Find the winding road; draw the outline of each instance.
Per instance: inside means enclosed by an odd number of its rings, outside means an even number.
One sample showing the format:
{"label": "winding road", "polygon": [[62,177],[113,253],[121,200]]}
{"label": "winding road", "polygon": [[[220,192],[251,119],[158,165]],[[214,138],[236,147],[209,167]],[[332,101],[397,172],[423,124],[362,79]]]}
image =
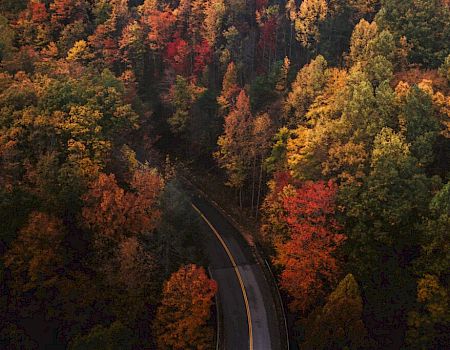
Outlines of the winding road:
{"label": "winding road", "polygon": [[223,215],[204,199],[197,195],[190,195],[193,209],[201,219],[201,226],[203,242],[209,262],[209,270],[213,278],[218,284],[219,311],[221,327],[221,349],[230,350],[281,350],[279,327],[273,297],[262,270],[253,257],[251,250],[240,234],[228,221]]}

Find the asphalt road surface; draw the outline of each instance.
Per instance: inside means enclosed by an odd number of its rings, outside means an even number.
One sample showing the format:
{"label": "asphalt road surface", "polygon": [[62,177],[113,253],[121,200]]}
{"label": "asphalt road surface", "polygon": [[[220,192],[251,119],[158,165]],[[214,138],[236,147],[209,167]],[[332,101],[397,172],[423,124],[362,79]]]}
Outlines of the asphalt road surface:
{"label": "asphalt road surface", "polygon": [[255,261],[250,249],[243,238],[221,213],[201,197],[193,195],[191,199],[194,209],[201,218],[201,228],[205,249],[209,262],[209,269],[213,279],[218,283],[219,312],[222,320],[222,349],[229,350],[277,350],[281,349],[278,323],[273,298],[268,284],[260,267]]}

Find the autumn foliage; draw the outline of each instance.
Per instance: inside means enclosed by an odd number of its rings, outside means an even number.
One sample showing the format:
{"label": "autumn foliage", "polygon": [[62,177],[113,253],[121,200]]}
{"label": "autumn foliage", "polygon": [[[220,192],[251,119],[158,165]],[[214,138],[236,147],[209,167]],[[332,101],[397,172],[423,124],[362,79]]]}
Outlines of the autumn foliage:
{"label": "autumn foliage", "polygon": [[18,237],[4,258],[5,266],[9,268],[12,272],[14,277],[15,286],[23,292],[29,291],[35,288],[49,288],[53,286],[61,273],[61,269],[64,265],[64,260],[62,244],[66,230],[61,220],[42,212],[32,212],[29,217],[27,223],[21,230]]}
{"label": "autumn foliage", "polygon": [[181,38],[177,37],[172,41],[168,43],[166,49],[165,58],[170,67],[174,70],[176,74],[182,75],[186,74],[188,67],[188,61],[191,49],[186,41]]}
{"label": "autumn foliage", "polygon": [[355,349],[370,348],[371,344],[365,327],[362,319],[363,303],[359,287],[352,274],[348,274],[338,285],[334,291],[327,297],[327,301],[323,307],[319,307],[304,321],[305,327],[305,341],[302,345],[304,349],[346,349],[344,348]]}
{"label": "autumn foliage", "polygon": [[150,29],[148,33],[148,38],[151,44],[151,49],[156,50],[161,50],[169,41],[172,34],[173,26],[176,20],[175,15],[168,9],[164,11],[160,11],[156,9],[146,9],[144,6],[144,13],[143,22],[147,24]]}
{"label": "autumn foliage", "polygon": [[200,44],[196,45],[194,49],[195,53],[194,64],[194,73],[199,74],[197,73],[202,73],[207,65],[211,63],[212,57],[212,49],[210,45],[207,40],[203,40]]}
{"label": "autumn foliage", "polygon": [[224,128],[224,134],[220,136],[218,142],[219,150],[215,155],[221,167],[227,170],[229,177],[229,185],[237,188],[242,187],[246,174],[245,169],[248,165],[248,163],[251,153],[251,128],[252,116],[249,98],[245,91],[242,89],[239,94],[236,101],[236,105],[229,114],[225,117]]}
{"label": "autumn foliage", "polygon": [[41,23],[47,20],[48,18],[48,13],[47,11],[44,3],[34,2],[30,3],[29,4],[29,9],[31,13],[31,17],[32,21],[37,23]]}
{"label": "autumn foliage", "polygon": [[223,192],[219,182],[223,179],[224,206],[241,219],[243,226],[261,227],[258,248],[272,260],[281,289],[293,312],[292,334],[300,334],[301,349],[363,348],[370,337],[376,349],[447,349],[450,338],[448,259],[450,150],[450,0],[51,0],[0,0],[0,285],[0,348],[121,348],[205,348],[212,331],[205,325],[215,288],[202,269],[189,265],[168,278],[182,266],[203,261],[198,229],[186,193],[180,189],[172,158],[199,169],[211,194]]}
{"label": "autumn foliage", "polygon": [[82,15],[86,10],[85,4],[83,0],[55,0],[50,7],[53,13],[50,21],[54,24],[60,24],[58,25],[68,24],[69,21],[77,19],[81,19]]}
{"label": "autumn foliage", "polygon": [[88,193],[83,197],[85,204],[82,213],[86,225],[103,236],[115,239],[119,239],[124,235],[131,234],[135,235],[150,232],[156,227],[160,214],[159,210],[156,207],[157,199],[162,187],[162,182],[158,175],[151,171],[147,170],[138,170],[135,173],[131,182],[132,191],[126,191],[120,187],[117,183],[114,175],[101,174],[90,186]]}
{"label": "autumn foliage", "polygon": [[281,285],[293,298],[290,304],[291,310],[305,312],[320,298],[324,296],[328,287],[335,282],[338,275],[339,268],[337,260],[333,255],[336,249],[345,239],[335,218],[336,211],[335,198],[337,187],[333,182],[327,183],[321,181],[305,183],[291,194],[283,198],[282,203],[284,213],[283,218],[288,225],[289,237],[287,241],[278,243],[276,247],[277,255],[274,261],[283,268],[281,275]]}
{"label": "autumn foliage", "polygon": [[213,335],[213,331],[207,324],[210,314],[210,309],[212,304],[212,300],[217,290],[217,285],[215,281],[208,279],[204,269],[195,265],[188,265],[180,268],[177,272],[172,274],[168,281],[164,285],[162,301],[157,313],[155,327],[155,331],[159,347],[162,349],[208,349]]}
{"label": "autumn foliage", "polygon": [[236,102],[236,99],[239,94],[240,90],[237,80],[237,70],[236,66],[234,62],[230,62],[227,67],[223,80],[222,85],[222,90],[221,94],[217,97],[217,101],[219,105],[222,112],[226,113],[229,109],[233,107]]}

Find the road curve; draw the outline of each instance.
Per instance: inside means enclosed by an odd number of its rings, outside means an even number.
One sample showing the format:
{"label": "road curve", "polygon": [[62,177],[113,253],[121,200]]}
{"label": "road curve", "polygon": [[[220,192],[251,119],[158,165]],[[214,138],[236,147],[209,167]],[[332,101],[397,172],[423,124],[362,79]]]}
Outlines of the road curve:
{"label": "road curve", "polygon": [[190,195],[193,209],[201,219],[202,238],[212,277],[218,282],[218,294],[223,330],[222,348],[226,350],[281,350],[279,335],[279,327],[274,304],[269,286],[260,267],[255,261],[249,247],[236,230],[225,217],[204,199],[196,195]]}

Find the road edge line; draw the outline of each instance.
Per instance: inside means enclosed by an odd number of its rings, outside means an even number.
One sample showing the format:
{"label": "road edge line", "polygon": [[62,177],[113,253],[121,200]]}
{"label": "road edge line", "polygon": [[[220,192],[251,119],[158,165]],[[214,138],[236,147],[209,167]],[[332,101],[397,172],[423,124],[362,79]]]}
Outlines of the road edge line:
{"label": "road edge line", "polygon": [[[283,302],[279,288],[278,287],[274,289],[276,289],[280,304],[282,310],[284,325],[286,332],[286,342],[287,350],[291,350],[290,349],[289,332],[287,322],[286,313],[285,311]],[[270,274],[271,275],[273,280],[276,281],[276,279],[271,268],[269,263],[267,259],[263,258],[264,261]]]}

